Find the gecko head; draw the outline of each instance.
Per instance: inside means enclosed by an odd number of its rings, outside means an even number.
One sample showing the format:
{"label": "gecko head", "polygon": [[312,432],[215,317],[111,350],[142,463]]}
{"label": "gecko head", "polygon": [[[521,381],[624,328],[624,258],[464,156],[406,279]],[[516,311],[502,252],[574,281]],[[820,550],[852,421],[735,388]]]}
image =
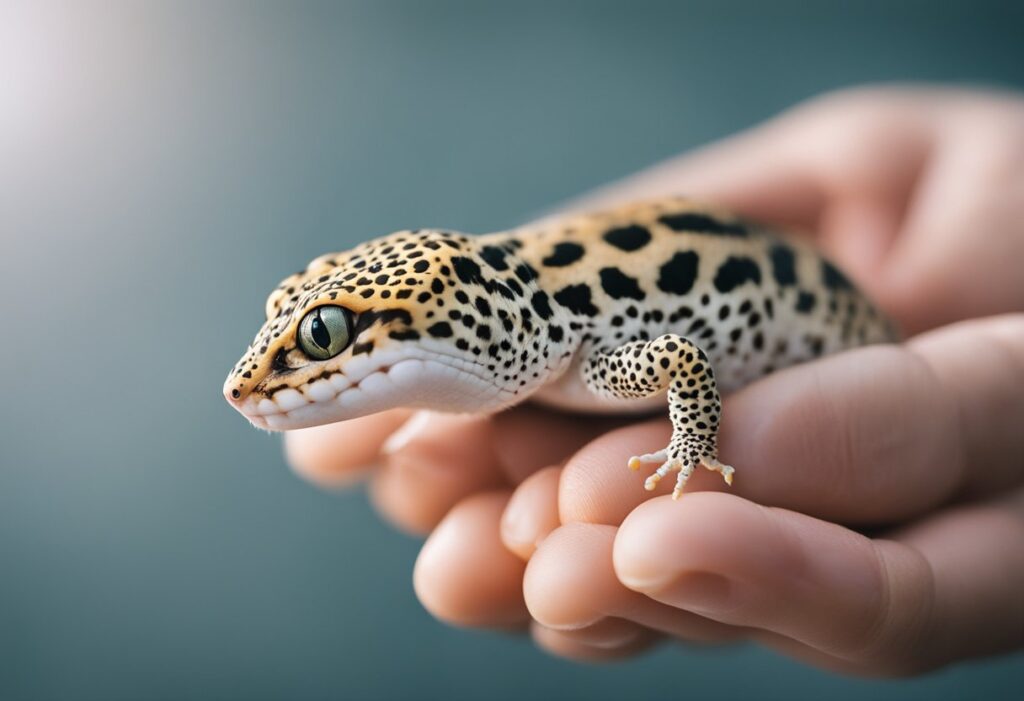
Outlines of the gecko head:
{"label": "gecko head", "polygon": [[[230,373],[223,388],[226,399],[258,428],[288,430],[344,420],[403,406],[462,411],[494,409],[514,401],[516,394],[510,392],[511,364],[521,351],[522,315],[509,288],[479,253],[477,244],[468,236],[447,232],[421,230],[401,232],[375,240],[344,253],[323,255],[310,263],[305,270],[284,280],[271,294],[266,303],[266,320],[252,344]],[[525,295],[524,285],[515,285]]]}

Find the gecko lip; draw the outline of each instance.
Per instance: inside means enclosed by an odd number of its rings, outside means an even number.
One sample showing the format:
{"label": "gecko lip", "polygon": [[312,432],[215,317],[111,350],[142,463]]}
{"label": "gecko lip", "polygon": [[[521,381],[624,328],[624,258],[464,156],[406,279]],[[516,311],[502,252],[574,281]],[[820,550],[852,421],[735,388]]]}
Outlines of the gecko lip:
{"label": "gecko lip", "polygon": [[[404,354],[387,358],[381,365],[368,367],[359,379],[352,381],[343,371],[298,387],[278,389],[273,396],[251,396],[232,405],[256,427],[272,431],[288,430],[345,420],[408,404],[409,400],[415,400],[418,389],[416,379],[425,373],[456,371],[478,388],[484,386],[494,390],[493,378],[480,363],[442,352]],[[455,376],[448,375],[447,381]]]}
{"label": "gecko lip", "polygon": [[[384,366],[368,374],[359,380],[339,389],[330,396],[319,398],[310,397],[306,392],[293,388],[286,388],[280,392],[284,392],[289,390],[301,396],[305,403],[288,408],[281,407],[271,396],[262,397],[258,403],[249,398],[237,406],[238,410],[251,420],[260,418],[265,423],[267,417],[287,416],[298,410],[317,404],[327,404],[336,400],[347,391],[359,388],[362,383],[369,378],[379,374],[388,376],[393,366]],[[333,378],[338,377],[347,380],[343,373],[337,373],[328,378],[321,379],[316,382],[330,382]],[[274,409],[268,410],[266,403],[272,404]]]}
{"label": "gecko lip", "polygon": [[[388,376],[393,366],[383,366],[377,370],[371,372],[359,380],[334,391],[330,396],[324,396],[317,398],[311,397],[304,391],[293,388],[282,389],[279,393],[290,392],[289,397],[295,397],[295,401],[301,399],[303,403],[286,408],[281,406],[272,396],[261,397],[258,402],[251,397],[236,405],[236,409],[255,425],[270,430],[269,421],[274,417],[283,417],[287,418],[294,415],[297,411],[318,405],[327,405],[337,401],[344,393],[353,389],[358,390],[361,384],[368,379],[376,375]],[[330,383],[333,378],[340,378],[342,382],[347,380],[343,373],[337,373],[328,378],[316,381]]]}

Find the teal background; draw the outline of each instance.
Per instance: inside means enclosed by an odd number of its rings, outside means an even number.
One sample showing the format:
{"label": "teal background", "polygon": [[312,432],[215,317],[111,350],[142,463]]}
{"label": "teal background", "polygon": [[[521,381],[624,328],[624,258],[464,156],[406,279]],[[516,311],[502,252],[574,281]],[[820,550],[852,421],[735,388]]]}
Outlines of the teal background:
{"label": "teal background", "polygon": [[329,495],[304,484],[284,466],[278,439],[250,429],[220,398],[221,381],[260,323],[264,297],[277,281],[315,256],[400,227],[434,225],[477,231],[503,227],[659,159],[758,122],[800,99],[842,85],[881,80],[969,81],[1024,86],[1021,5],[990,2],[737,2],[409,2],[324,3],[0,3],[0,476],[0,699],[637,698],[1021,698],[1024,655],[969,664],[911,681],[859,681],[830,676],[749,646],[708,652],[670,647],[623,665],[582,666],[546,657],[522,638],[450,629],[429,618],[414,598],[409,576],[419,543],[378,522],[360,491]]}

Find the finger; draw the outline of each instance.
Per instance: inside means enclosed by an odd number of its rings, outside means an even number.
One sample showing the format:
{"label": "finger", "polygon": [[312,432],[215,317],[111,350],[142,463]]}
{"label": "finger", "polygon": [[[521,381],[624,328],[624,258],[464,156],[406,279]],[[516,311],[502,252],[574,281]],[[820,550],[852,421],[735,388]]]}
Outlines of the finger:
{"label": "finger", "polygon": [[551,410],[534,405],[522,405],[513,410],[494,415],[494,448],[503,472],[512,484],[518,484],[540,468],[560,463],[589,441],[614,427],[623,425],[628,419],[595,415],[584,416]]}
{"label": "finger", "polygon": [[495,416],[461,416],[432,413],[420,414],[401,430],[395,440],[388,442],[385,462],[375,474],[369,492],[381,514],[405,530],[415,533],[425,533],[435,526],[453,505],[470,494],[517,483],[540,468],[563,460],[608,424],[604,421],[555,413],[534,407],[522,406]]}
{"label": "finger", "polygon": [[1024,291],[1017,266],[1006,264],[1024,256],[1024,238],[1020,234],[1020,194],[1024,187],[1024,104],[1017,98],[993,92],[961,94],[949,100],[942,114],[942,133],[917,184],[899,239],[877,275],[889,309],[899,315],[906,329],[913,331],[931,328],[957,320],[1024,309]]}
{"label": "finger", "polygon": [[[546,651],[554,655],[581,662],[604,662],[628,658],[645,651],[658,642],[660,638],[657,634],[634,624],[626,624],[619,630],[612,632],[613,625],[601,627],[602,632],[608,632],[608,637],[594,638],[595,630],[590,630],[586,633],[579,631],[562,631],[550,629],[534,622],[531,627],[531,634],[536,644]],[[609,624],[618,623],[610,619]]]}
{"label": "finger", "polygon": [[731,208],[753,218],[810,229],[817,224],[824,202],[824,190],[794,155],[795,144],[785,123],[773,121],[697,150],[663,162],[601,188],[567,205],[570,210],[585,210],[638,200],[653,199],[683,194]]}
{"label": "finger", "polygon": [[[874,347],[838,355],[773,374],[725,399],[719,444],[722,461],[737,468],[732,492],[758,502],[785,507],[844,522],[882,522],[910,516],[949,498],[960,476],[956,438],[956,412],[925,364],[911,353],[894,347]],[[671,485],[651,493],[641,488],[646,474],[630,472],[624,467],[630,455],[645,453],[668,443],[672,425],[663,419],[616,431],[583,448],[565,466],[560,493],[561,520],[617,524],[641,502],[670,490]],[[728,489],[717,475],[699,469],[687,485],[688,492]]]}
{"label": "finger", "polygon": [[662,605],[625,587],[616,577],[612,565],[612,550],[616,528],[587,524],[570,524],[554,530],[540,545],[527,565],[523,588],[526,604],[532,617],[544,627],[560,630],[578,630],[596,625],[610,618],[622,618],[645,627],[692,641],[715,642],[737,638],[741,632],[691,613]]}
{"label": "finger", "polygon": [[921,107],[939,98],[932,91],[920,90],[859,89],[842,91],[811,100],[762,125],[689,154],[668,161],[601,189],[569,207],[584,210],[626,201],[684,194],[731,208],[750,217],[816,234],[820,244],[850,275],[885,303],[887,289],[876,273],[901,229],[915,184],[935,143],[936,110]]}
{"label": "finger", "polygon": [[999,520],[961,513],[929,520],[902,542],[868,539],[842,527],[793,512],[760,506],[731,495],[706,493],[689,495],[680,503],[658,498],[641,506],[625,520],[614,545],[614,567],[621,582],[661,602],[723,623],[755,627],[788,638],[870,672],[890,674],[915,672],[976,650],[987,652],[1021,642],[1024,610],[1016,593],[1024,573],[1024,525],[1020,518]]}
{"label": "finger", "polygon": [[664,604],[727,624],[765,629],[842,659],[871,659],[898,652],[900,645],[919,643],[932,603],[930,572],[926,561],[913,549],[883,540],[876,543],[838,526],[790,511],[762,507],[729,494],[690,494],[679,503],[662,497],[639,506],[624,522],[614,545],[614,568],[620,580],[628,587]]}
{"label": "finger", "polygon": [[423,428],[395,452],[388,455],[385,462],[373,476],[370,486],[370,495],[377,509],[387,518],[402,529],[412,533],[426,533],[436,526],[450,509],[462,499],[475,493],[507,486],[492,447],[492,423],[487,416],[456,416],[431,413],[424,423]]}
{"label": "finger", "polygon": [[909,348],[925,360],[936,379],[957,407],[956,433],[960,438],[954,443],[961,457],[958,467],[961,477],[960,489],[966,497],[997,493],[1024,480],[1024,432],[1020,431],[1024,423],[1024,322],[1024,314],[1012,314],[984,319],[967,321],[922,335],[910,341]]}
{"label": "finger", "polygon": [[541,470],[527,478],[514,492],[503,514],[501,522],[501,536],[505,547],[523,559],[528,560],[540,542],[559,525],[558,506],[558,487],[561,469],[553,467]]}
{"label": "finger", "polygon": [[320,486],[331,488],[349,484],[362,476],[379,462],[381,447],[388,437],[406,421],[411,412],[407,410],[394,410],[348,421],[286,432],[284,438],[286,459],[297,474]]}
{"label": "finger", "polygon": [[[1024,452],[1024,405],[1020,401],[1024,387],[1024,316],[964,323],[922,337],[906,348],[878,346],[845,353],[770,375],[726,399],[720,438],[721,460],[737,468],[733,492],[757,502],[797,510],[836,522],[872,524],[892,522],[920,514],[962,492],[986,493],[1022,479],[1024,471],[1018,456]],[[627,457],[667,444],[671,425],[662,419],[614,431],[579,451],[564,468],[559,495],[560,520],[617,524],[641,502],[666,490],[649,493],[640,488],[645,475],[625,470]],[[716,476],[701,469],[690,481],[688,491],[727,489]]]}
{"label": "finger", "polygon": [[416,561],[413,580],[416,594],[426,609],[437,618],[453,625],[498,628],[504,629],[527,621],[529,617],[523,600],[522,581],[525,564],[502,546],[499,531],[500,516],[509,498],[508,492],[491,492],[474,495],[459,503],[444,519],[425,543]]}
{"label": "finger", "polygon": [[[929,565],[934,591],[931,620],[922,625],[928,632],[920,650],[919,666],[934,666],[974,656],[985,656],[1019,648],[1024,642],[1024,599],[1019,595],[1024,581],[1024,489],[1019,489],[990,501],[944,511],[896,535],[897,540],[921,553]],[[900,582],[907,588],[913,583]]]}

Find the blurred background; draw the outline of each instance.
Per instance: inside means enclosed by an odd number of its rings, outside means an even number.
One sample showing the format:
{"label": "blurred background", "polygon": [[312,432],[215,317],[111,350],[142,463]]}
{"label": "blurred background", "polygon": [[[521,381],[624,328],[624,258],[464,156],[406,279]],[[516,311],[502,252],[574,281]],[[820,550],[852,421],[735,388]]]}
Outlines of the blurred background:
{"label": "blurred background", "polygon": [[0,699],[437,698],[456,699],[722,697],[927,699],[1013,696],[1024,684],[1024,655],[965,665],[909,682],[860,681],[829,676],[749,646],[714,651],[667,648],[629,663],[591,668],[549,658],[518,637],[449,629],[431,619],[414,600],[410,574],[419,543],[378,522],[360,490],[331,495],[308,486],[285,468],[279,438],[256,432],[219,395],[224,376],[260,324],[265,296],[278,280],[316,256],[401,227],[433,225],[478,232],[504,227],[651,162],[741,129],[820,91],[867,81],[919,80],[1024,86],[1023,9],[1009,2],[418,2],[270,3],[18,2],[0,2],[0,315]]}

